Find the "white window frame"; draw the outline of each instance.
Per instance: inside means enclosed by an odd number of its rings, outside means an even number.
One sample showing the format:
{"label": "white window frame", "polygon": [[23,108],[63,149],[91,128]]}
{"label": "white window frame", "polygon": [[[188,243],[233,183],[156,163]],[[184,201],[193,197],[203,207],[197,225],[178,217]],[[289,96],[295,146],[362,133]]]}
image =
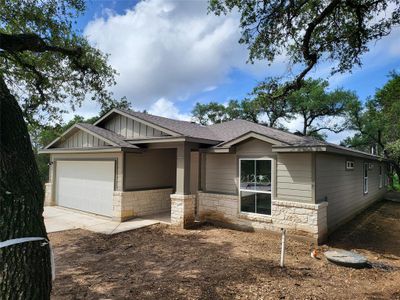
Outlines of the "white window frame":
{"label": "white window frame", "polygon": [[380,190],[383,186],[383,169],[382,165],[379,165],[379,188]]}
{"label": "white window frame", "polygon": [[[274,168],[273,164],[274,160],[271,158],[239,158],[239,172],[238,176],[239,180],[238,184],[239,186],[238,192],[239,200],[239,213],[242,214],[256,215],[259,216],[270,217],[272,214],[272,205],[274,186]],[[245,161],[243,160],[250,160],[255,161],[259,160],[263,161],[271,161],[271,191],[262,191],[246,189],[242,189],[241,186],[241,161]],[[242,190],[244,192],[259,193],[270,194],[271,196],[271,214],[262,214],[254,212],[247,212],[241,211],[241,194]],[[255,207],[255,211],[257,211],[257,202],[256,200]]]}
{"label": "white window frame", "polygon": [[352,160],[346,160],[346,170],[354,170],[355,166],[355,162]]}
{"label": "white window frame", "polygon": [[[363,164],[363,192],[364,194],[368,194],[368,182],[369,184],[368,175],[369,167],[369,163],[365,162]],[[367,174],[366,176],[364,175]]]}

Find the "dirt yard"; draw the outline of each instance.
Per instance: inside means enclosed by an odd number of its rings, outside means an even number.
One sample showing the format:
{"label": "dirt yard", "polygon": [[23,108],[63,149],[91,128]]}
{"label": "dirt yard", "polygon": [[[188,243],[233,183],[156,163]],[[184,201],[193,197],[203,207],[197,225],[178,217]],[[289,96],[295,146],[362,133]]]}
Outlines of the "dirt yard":
{"label": "dirt yard", "polygon": [[266,232],[243,232],[207,226],[194,230],[185,230],[158,225],[112,236],[102,235],[80,230],[74,230],[51,234],[50,237],[55,249],[57,276],[53,289],[53,299],[319,299],[400,299],[400,203],[382,202],[372,207],[349,224],[334,234],[327,245],[318,248],[322,251],[332,247],[352,249],[367,256],[372,264],[372,268],[357,270],[334,265],[323,259],[317,260],[310,257],[311,244],[288,238],[286,268],[282,269],[278,266],[280,249],[280,237]]}

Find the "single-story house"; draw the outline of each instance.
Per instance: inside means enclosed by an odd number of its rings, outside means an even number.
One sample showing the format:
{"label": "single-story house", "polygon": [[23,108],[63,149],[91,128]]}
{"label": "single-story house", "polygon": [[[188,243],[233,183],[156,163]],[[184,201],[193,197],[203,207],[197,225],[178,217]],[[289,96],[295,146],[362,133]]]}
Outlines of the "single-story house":
{"label": "single-story house", "polygon": [[384,195],[387,183],[386,175],[387,163],[380,157],[311,138],[297,135],[240,119],[207,126],[121,109],[112,109],[93,124],[76,124],[39,152],[51,154],[50,178],[46,186],[45,204],[63,206],[109,217],[115,220],[122,221],[135,217],[170,211],[172,224],[189,226],[196,221],[206,221],[244,228],[276,230],[284,228],[293,233],[308,236],[321,242],[335,229]]}

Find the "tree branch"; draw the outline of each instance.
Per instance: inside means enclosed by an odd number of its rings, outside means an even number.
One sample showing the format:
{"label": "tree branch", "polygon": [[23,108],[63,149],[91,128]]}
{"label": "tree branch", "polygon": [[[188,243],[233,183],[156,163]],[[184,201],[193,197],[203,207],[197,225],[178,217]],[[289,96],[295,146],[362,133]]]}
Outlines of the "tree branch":
{"label": "tree branch", "polygon": [[10,52],[21,52],[25,51],[42,52],[50,51],[51,52],[57,52],[68,56],[77,58],[82,55],[82,48],[70,49],[66,48],[57,46],[48,45],[42,38],[35,34],[10,34],[0,33],[0,49]]}

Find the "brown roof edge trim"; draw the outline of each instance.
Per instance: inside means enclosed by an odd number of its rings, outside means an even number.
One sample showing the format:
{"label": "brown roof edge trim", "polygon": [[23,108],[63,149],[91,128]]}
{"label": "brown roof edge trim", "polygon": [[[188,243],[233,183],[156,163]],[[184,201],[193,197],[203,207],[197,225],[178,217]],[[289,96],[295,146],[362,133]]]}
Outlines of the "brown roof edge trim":
{"label": "brown roof edge trim", "polygon": [[[41,149],[37,152],[40,154],[64,153],[72,153],[70,154],[79,153],[94,153],[115,152],[120,152],[124,149],[120,147],[102,147],[100,148],[57,148],[45,149]],[[135,149],[129,149],[132,150],[137,150]]]}
{"label": "brown roof edge trim", "polygon": [[140,139],[125,139],[125,142],[126,141],[133,144],[133,145],[138,144],[154,143],[173,142],[190,142],[202,144],[206,144],[215,145],[219,143],[221,141],[217,141],[208,139],[197,138],[188,136],[171,136],[167,137],[162,137],[158,138],[156,137],[152,138]]}
{"label": "brown roof edge trim", "polygon": [[280,146],[284,145],[288,145],[287,143],[277,139],[269,137],[265,135],[258,133],[254,131],[249,131],[235,138],[228,141],[226,141],[215,146],[215,147],[228,148],[249,138],[255,138],[260,140],[266,142]]}
{"label": "brown roof edge trim", "polygon": [[309,152],[324,152],[342,155],[346,155],[351,156],[371,159],[376,160],[390,161],[384,158],[366,153],[364,153],[350,149],[343,149],[339,148],[329,145],[324,146],[272,146],[272,152],[283,153]]}

